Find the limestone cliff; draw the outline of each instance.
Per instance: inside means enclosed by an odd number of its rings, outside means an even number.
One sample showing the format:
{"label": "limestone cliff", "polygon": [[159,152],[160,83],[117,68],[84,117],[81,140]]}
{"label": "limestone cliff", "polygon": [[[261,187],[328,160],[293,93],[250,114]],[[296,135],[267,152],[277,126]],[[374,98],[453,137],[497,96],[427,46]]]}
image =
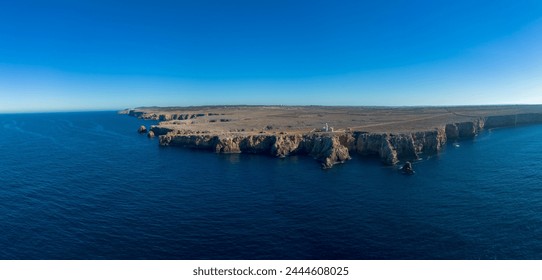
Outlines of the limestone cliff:
{"label": "limestone cliff", "polygon": [[184,134],[180,131],[173,131],[159,136],[159,142],[161,146],[176,146],[208,150],[218,153],[253,153],[266,154],[278,157],[284,157],[295,154],[310,155],[322,163],[323,167],[330,168],[335,164],[350,159],[349,150],[339,142],[339,138],[334,136],[312,135],[216,135],[210,135],[206,134],[202,135]]}
{"label": "limestone cliff", "polygon": [[340,143],[339,137],[332,135],[318,135],[315,134],[304,137],[304,141],[302,141],[303,147],[302,152],[311,156],[321,162],[324,168],[331,168],[334,164],[343,162],[350,159],[348,148],[344,146]]}
{"label": "limestone cliff", "polygon": [[466,122],[448,124],[445,126],[446,136],[449,139],[465,139],[474,137],[479,131],[483,129],[485,123],[484,119],[477,119],[477,120]]}
{"label": "limestone cliff", "polygon": [[446,142],[446,135],[444,129],[440,128],[432,131],[425,131],[406,134],[382,134],[360,133],[355,133],[354,136],[356,143],[354,151],[362,155],[377,155],[385,164],[392,165],[400,161],[413,160],[418,158],[420,153],[433,154],[439,152]]}
{"label": "limestone cliff", "polygon": [[534,113],[527,113],[523,114],[508,115],[498,116],[490,116],[485,119],[485,123],[484,127],[488,129],[492,128],[505,127],[530,124],[542,123],[542,114]]}
{"label": "limestone cliff", "polygon": [[127,109],[119,112],[120,114],[124,114],[135,117],[148,120],[166,121],[175,120],[182,120],[193,119],[199,117],[218,115],[211,113],[189,113],[185,114],[175,113],[165,113],[159,114],[152,112],[148,112],[144,110],[131,109]]}
{"label": "limestone cliff", "polygon": [[357,153],[363,155],[374,155],[380,157],[385,164],[393,165],[402,160],[409,160],[416,159],[420,153],[437,153],[445,143],[444,129],[432,131],[397,135],[362,133],[358,132],[337,134],[322,134],[316,133],[304,135],[297,134],[293,135],[214,135],[204,134],[200,135],[188,134],[178,131],[173,131],[160,135],[160,145],[167,146],[176,146],[209,150],[218,153],[257,153],[266,154],[278,157],[285,157],[291,155],[308,155],[318,160],[326,168],[330,168],[335,164],[344,162],[350,159],[350,153]]}

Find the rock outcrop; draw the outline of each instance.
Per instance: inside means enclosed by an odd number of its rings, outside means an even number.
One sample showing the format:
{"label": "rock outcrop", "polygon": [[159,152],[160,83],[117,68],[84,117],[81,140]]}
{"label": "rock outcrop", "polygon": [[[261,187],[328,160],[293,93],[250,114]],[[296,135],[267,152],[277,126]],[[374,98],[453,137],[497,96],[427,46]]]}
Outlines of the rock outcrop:
{"label": "rock outcrop", "polygon": [[166,135],[166,134],[171,132],[175,130],[173,129],[157,125],[153,125],[152,127],[151,125],[150,131],[152,131],[155,136]]}
{"label": "rock outcrop", "polygon": [[348,147],[341,145],[339,138],[334,136],[310,135],[236,135],[199,135],[185,134],[178,131],[168,133],[159,137],[159,143],[163,146],[176,146],[207,150],[213,151],[217,153],[251,153],[266,154],[278,157],[284,157],[296,154],[309,155],[321,162],[324,168],[330,168],[335,164],[344,162],[350,158]]}
{"label": "rock outcrop", "polygon": [[335,164],[344,162],[350,159],[349,151],[347,147],[343,146],[340,142],[339,137],[328,135],[312,135],[304,137],[303,146],[303,153],[311,156],[317,160],[322,163],[322,168],[331,168]]}
{"label": "rock outcrop", "polygon": [[275,156],[283,158],[287,156],[296,154],[300,153],[300,146],[304,139],[303,139],[302,135],[296,135],[281,135],[275,136],[274,142],[271,148],[271,154]]}
{"label": "rock outcrop", "polygon": [[143,134],[143,133],[147,133],[147,128],[143,125],[141,125],[138,129],[138,133]]}
{"label": "rock outcrop", "polygon": [[416,153],[434,154],[439,152],[443,148],[446,143],[447,138],[445,128],[439,128],[429,131],[423,131],[412,133],[412,136]]}
{"label": "rock outcrop", "polygon": [[406,161],[404,165],[401,168],[402,172],[405,174],[411,175],[415,173],[412,167],[412,166],[411,162],[407,161]]}
{"label": "rock outcrop", "polygon": [[477,135],[479,131],[483,129],[484,125],[484,119],[478,119],[478,120],[466,122],[448,124],[445,126],[446,136],[449,139],[465,139],[472,138]]}

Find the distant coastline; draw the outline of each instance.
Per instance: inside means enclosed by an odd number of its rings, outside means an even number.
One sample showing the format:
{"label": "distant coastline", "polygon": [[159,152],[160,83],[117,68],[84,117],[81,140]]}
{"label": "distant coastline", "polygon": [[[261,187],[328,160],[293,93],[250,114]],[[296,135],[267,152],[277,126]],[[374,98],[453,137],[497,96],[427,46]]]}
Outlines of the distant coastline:
{"label": "distant coastline", "polygon": [[392,165],[405,161],[415,160],[426,154],[437,154],[447,142],[472,138],[485,129],[542,123],[542,105],[497,105],[493,106],[423,107],[379,107],[285,106],[209,106],[187,107],[145,107],[123,110],[118,113],[143,119],[158,120],[159,124],[140,130],[150,137],[158,137],[160,146],[175,146],[209,150],[218,153],[252,153],[265,154],[282,158],[292,155],[308,155],[320,162],[323,168],[330,168],[334,165],[349,160],[353,154],[379,157],[384,164]]}

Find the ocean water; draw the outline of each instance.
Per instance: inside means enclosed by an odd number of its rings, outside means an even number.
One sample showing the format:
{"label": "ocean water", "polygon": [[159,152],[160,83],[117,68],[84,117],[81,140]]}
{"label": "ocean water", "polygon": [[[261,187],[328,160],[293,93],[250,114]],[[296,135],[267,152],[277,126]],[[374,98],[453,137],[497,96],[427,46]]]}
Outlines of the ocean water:
{"label": "ocean water", "polygon": [[377,159],[355,157],[345,164],[324,171],[310,157],[292,157],[282,160],[260,155],[219,155],[209,152],[159,146],[156,139],[152,140],[135,133],[139,125],[153,123],[110,112],[23,114],[0,115],[0,259],[542,259],[542,125],[537,125],[486,131],[473,140],[450,143],[442,153],[416,162],[414,176],[404,176],[394,167],[383,166]]}

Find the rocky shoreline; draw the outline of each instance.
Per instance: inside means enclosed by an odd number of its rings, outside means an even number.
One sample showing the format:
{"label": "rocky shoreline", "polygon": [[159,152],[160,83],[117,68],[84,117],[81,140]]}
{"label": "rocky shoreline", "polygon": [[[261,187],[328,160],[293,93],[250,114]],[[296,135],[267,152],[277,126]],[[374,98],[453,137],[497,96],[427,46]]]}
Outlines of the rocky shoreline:
{"label": "rocky shoreline", "polygon": [[[221,128],[220,123],[235,121],[228,118],[229,113],[211,112],[191,112],[159,113],[154,109],[133,109],[119,112],[127,115],[144,119],[150,119],[162,121],[158,125],[152,126],[149,130],[149,136],[157,136],[161,146],[175,146],[207,150],[219,153],[248,153],[265,154],[282,158],[292,155],[306,155],[312,157],[322,164],[322,168],[330,168],[334,165],[349,160],[353,154],[379,157],[384,164],[393,165],[399,162],[416,160],[422,155],[437,154],[448,141],[452,141],[473,138],[482,130],[503,127],[542,123],[542,112],[531,112],[511,114],[479,116],[470,116],[468,121],[443,123],[432,128],[416,131],[401,131],[395,128],[393,132],[375,132],[359,130],[352,128],[338,129],[334,131],[316,130],[303,131],[292,129],[281,131],[259,131],[232,129]],[[204,118],[204,122],[193,122],[199,118]],[[207,126],[208,130],[193,130]]]}

